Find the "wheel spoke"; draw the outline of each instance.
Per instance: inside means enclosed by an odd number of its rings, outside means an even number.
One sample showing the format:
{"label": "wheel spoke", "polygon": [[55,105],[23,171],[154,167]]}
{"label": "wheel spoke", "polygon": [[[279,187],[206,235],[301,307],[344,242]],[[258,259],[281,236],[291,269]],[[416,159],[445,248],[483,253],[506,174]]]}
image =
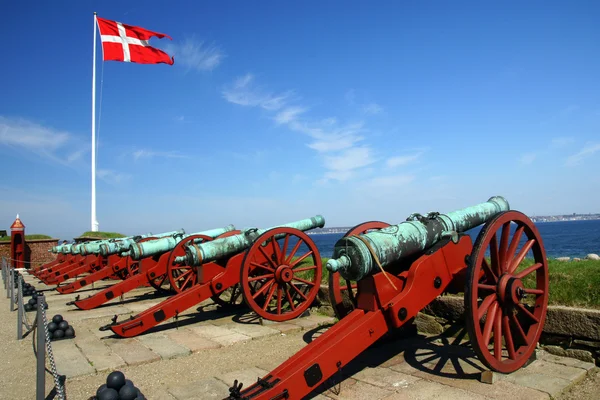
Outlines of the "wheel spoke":
{"label": "wheel spoke", "polygon": [[502,312],[501,308],[498,308],[494,320],[494,354],[495,358],[499,361],[501,360],[502,352],[502,340],[501,342],[502,334]]}
{"label": "wheel spoke", "polygon": [[489,295],[488,295],[481,304],[479,308],[478,309],[478,317],[477,321],[481,321],[485,313],[489,308],[493,302],[497,299],[497,295],[494,293]]}
{"label": "wheel spoke", "polygon": [[305,271],[312,270],[316,269],[318,267],[315,265],[307,267],[306,267],[295,269],[294,268],[294,273],[301,272]]}
{"label": "wheel spoke", "polygon": [[510,229],[510,222],[506,222],[502,227],[502,232],[499,253],[500,269],[501,273],[505,272],[508,267],[507,265],[508,261],[506,257],[507,255],[507,251],[509,239]]}
{"label": "wheel spoke", "polygon": [[275,273],[275,269],[268,266],[264,264],[260,264],[256,262],[251,262],[250,264],[256,268],[262,268],[267,270],[273,273]]}
{"label": "wheel spoke", "polygon": [[537,263],[527,268],[515,275],[515,277],[521,279],[523,278],[532,272],[542,267],[542,263]]}
{"label": "wheel spoke", "polygon": [[509,319],[508,315],[504,315],[502,321],[504,335],[507,349],[509,357],[509,359],[514,360],[515,358],[515,352],[514,345],[510,328]]}
{"label": "wheel spoke", "polygon": [[539,319],[526,308],[523,304],[519,303],[517,305],[521,311],[531,319],[535,321],[537,324],[539,321]]}
{"label": "wheel spoke", "polygon": [[266,291],[273,285],[274,281],[273,279],[272,279],[261,287],[256,293],[252,295],[253,299],[255,299]]}
{"label": "wheel spoke", "polygon": [[[275,262],[271,259],[270,255],[267,254],[262,246],[258,246],[259,251],[261,252],[267,261],[274,269],[278,267],[277,266]],[[255,263],[250,263],[253,264]]]}
{"label": "wheel spoke", "polygon": [[258,276],[253,276],[255,277],[248,278],[248,282],[252,282],[265,279],[272,278],[274,277],[274,274],[271,273],[271,274],[262,275]]}
{"label": "wheel spoke", "polygon": [[293,312],[295,309],[295,307],[289,291],[289,289],[286,284],[285,288],[286,296],[292,310]]}
{"label": "wheel spoke", "polygon": [[299,281],[308,285],[313,286],[315,285],[315,283],[299,278],[295,276],[291,279],[298,281]]}
{"label": "wheel spoke", "polygon": [[291,287],[305,300],[307,300],[307,298],[304,294],[304,293],[299,290],[292,282],[288,282]]}
{"label": "wheel spoke", "polygon": [[478,289],[487,290],[495,292],[496,291],[496,287],[495,285],[481,284],[477,284]]}
{"label": "wheel spoke", "polygon": [[488,279],[492,279],[494,283],[497,283],[498,279],[496,275],[492,270],[487,261],[485,258],[483,258],[482,263],[482,267]]}
{"label": "wheel spoke", "polygon": [[500,263],[498,255],[498,246],[497,241],[496,234],[495,232],[490,242],[490,256],[491,260],[492,268],[495,272],[497,276],[501,275]]}
{"label": "wheel spoke", "polygon": [[291,261],[295,254],[301,245],[303,241],[299,240],[298,241],[291,251],[289,256],[288,261]]}
{"label": "wheel spoke", "polygon": [[273,284],[270,289],[266,300],[262,308],[265,312],[266,311],[273,296],[275,290],[278,286],[277,284]]}
{"label": "wheel spoke", "polygon": [[310,255],[314,254],[313,253],[313,251],[311,250],[294,261],[290,266],[293,269],[295,267]]}
{"label": "wheel spoke", "polygon": [[285,235],[285,237],[283,245],[281,251],[281,259],[279,260],[281,264],[283,264],[287,262],[287,257],[286,255],[289,238],[290,235],[288,234],[289,235]]}
{"label": "wheel spoke", "polygon": [[175,279],[178,281],[189,275],[192,271],[190,270],[182,274],[175,276]]}
{"label": "wheel spoke", "polygon": [[518,267],[525,257],[527,253],[531,248],[535,242],[536,241],[532,239],[532,240],[527,241],[517,256],[512,262],[509,272],[514,273]]}
{"label": "wheel spoke", "polygon": [[528,344],[527,336],[522,328],[520,323],[516,317],[516,315],[511,313],[510,315],[510,319],[512,320],[514,325],[517,327],[517,331],[522,340],[527,344]]}
{"label": "wheel spoke", "polygon": [[[181,289],[185,288],[187,284],[188,284],[193,276],[194,275],[188,275],[187,279],[184,282],[182,286],[181,284]],[[193,287],[193,282],[192,285]]]}
{"label": "wheel spoke", "polygon": [[[516,250],[520,242],[521,237],[524,230],[524,226],[520,226],[515,232],[515,233],[511,241],[507,254],[506,260],[509,265],[512,266],[512,261],[516,252]],[[510,268],[509,267],[509,272],[511,272]]]}
{"label": "wheel spoke", "polygon": [[276,239],[274,235],[272,238],[271,236],[271,243],[275,257],[275,258],[277,261],[277,263],[281,263],[281,250],[279,246],[279,244]]}
{"label": "wheel spoke", "polygon": [[486,321],[484,325],[483,336],[483,341],[486,346],[489,342],[491,333],[495,318],[498,307],[498,302],[494,302],[491,306],[486,318]]}
{"label": "wheel spoke", "polygon": [[532,289],[524,288],[524,292],[528,294],[544,295],[543,294],[545,293],[544,290],[538,289]]}

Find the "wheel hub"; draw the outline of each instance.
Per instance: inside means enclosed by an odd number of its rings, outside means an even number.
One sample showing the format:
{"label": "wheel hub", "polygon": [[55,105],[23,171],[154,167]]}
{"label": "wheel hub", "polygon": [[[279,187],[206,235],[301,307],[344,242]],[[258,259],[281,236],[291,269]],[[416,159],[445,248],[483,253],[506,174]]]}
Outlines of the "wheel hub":
{"label": "wheel hub", "polygon": [[506,304],[507,303],[517,304],[521,302],[526,296],[523,285],[522,280],[508,274],[506,274],[501,276],[498,282],[497,290],[497,294],[501,302]]}
{"label": "wheel hub", "polygon": [[286,283],[290,282],[293,278],[294,274],[290,266],[286,265],[282,265],[277,268],[277,269],[275,273],[275,279],[276,279],[278,283]]}

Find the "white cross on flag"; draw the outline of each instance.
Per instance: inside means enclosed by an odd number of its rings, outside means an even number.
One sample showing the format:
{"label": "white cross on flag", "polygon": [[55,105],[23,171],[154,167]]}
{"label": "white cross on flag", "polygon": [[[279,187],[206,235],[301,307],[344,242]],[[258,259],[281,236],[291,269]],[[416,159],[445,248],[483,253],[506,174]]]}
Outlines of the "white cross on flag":
{"label": "white cross on flag", "polygon": [[147,30],[143,28],[120,23],[121,22],[112,21],[97,17],[103,50],[103,61],[109,60],[147,64],[152,64],[165,63],[171,65],[174,63],[174,58],[162,51],[149,45],[149,39],[154,36],[161,38],[166,37],[172,40],[171,36]]}

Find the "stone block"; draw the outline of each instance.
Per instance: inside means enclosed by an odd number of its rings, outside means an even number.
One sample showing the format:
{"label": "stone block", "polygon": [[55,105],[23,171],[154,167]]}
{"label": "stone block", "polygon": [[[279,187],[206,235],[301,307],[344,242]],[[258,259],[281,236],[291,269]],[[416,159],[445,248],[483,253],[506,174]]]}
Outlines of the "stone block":
{"label": "stone block", "polygon": [[211,339],[222,336],[230,335],[236,332],[221,326],[217,326],[212,324],[202,324],[198,326],[189,327],[193,332],[201,336]]}
{"label": "stone block", "polygon": [[553,354],[557,356],[568,357],[577,359],[581,361],[592,363],[594,362],[594,358],[592,352],[590,351],[578,349],[563,349],[562,347],[550,345],[547,345],[542,348],[549,353]]}
{"label": "stone block", "polygon": [[464,318],[464,301],[463,297],[457,296],[442,296],[437,298],[427,305],[422,311],[423,313],[443,318],[450,321],[462,321]]}
{"label": "stone block", "polygon": [[248,336],[254,339],[257,338],[271,336],[280,334],[280,331],[271,327],[262,326],[257,324],[232,323],[224,326],[232,331]]}
{"label": "stone block", "polygon": [[415,323],[419,332],[425,334],[437,335],[441,334],[444,330],[443,326],[437,322],[435,317],[419,312],[415,319]]}
{"label": "stone block", "polygon": [[110,347],[113,352],[117,354],[129,365],[136,365],[153,362],[160,360],[160,356],[149,349],[133,338],[117,339],[109,338],[111,339],[105,339],[105,343]]}
{"label": "stone block", "polygon": [[221,399],[229,392],[227,388],[231,387],[213,377],[199,381],[195,381],[184,385],[180,385],[168,388],[168,392],[178,400],[205,399]]}
{"label": "stone block", "polygon": [[221,347],[221,345],[212,340],[196,334],[190,330],[184,329],[180,329],[178,330],[172,330],[166,334],[169,338],[173,340],[177,343],[188,348],[194,353],[204,350],[209,349],[213,349]]}
{"label": "stone block", "polygon": [[367,367],[362,370],[353,376],[354,379],[376,386],[391,390],[404,389],[421,379],[417,377],[392,370],[388,368],[382,368],[378,367],[372,368]]}
{"label": "stone block", "polygon": [[600,341],[600,310],[585,309],[560,306],[548,306],[547,315],[544,330],[545,332],[569,336],[586,340],[593,340]]}
{"label": "stone block", "polygon": [[51,342],[54,357],[58,373],[65,375],[69,378],[77,376],[92,374],[96,372],[95,368],[90,363],[76,345],[73,340],[60,340],[62,341]]}
{"label": "stone block", "polygon": [[163,359],[168,359],[180,357],[188,355],[192,352],[190,349],[177,343],[166,336],[161,334],[154,334],[142,335],[137,338],[142,344],[158,355]]}
{"label": "stone block", "polygon": [[222,336],[214,337],[210,340],[212,340],[216,342],[222,346],[228,346],[232,345],[236,343],[252,340],[252,338],[246,335],[238,333],[233,333],[226,335]]}

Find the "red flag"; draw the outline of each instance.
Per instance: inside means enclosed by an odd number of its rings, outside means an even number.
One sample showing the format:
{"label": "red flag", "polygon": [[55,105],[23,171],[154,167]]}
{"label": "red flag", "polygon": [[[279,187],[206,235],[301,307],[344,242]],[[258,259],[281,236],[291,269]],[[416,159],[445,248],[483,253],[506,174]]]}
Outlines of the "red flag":
{"label": "red flag", "polygon": [[167,37],[172,40],[171,36],[147,30],[143,28],[120,23],[121,22],[112,21],[97,17],[98,25],[100,32],[103,49],[103,60],[109,60],[147,64],[152,64],[165,63],[171,65],[174,63],[174,58],[161,50],[150,46],[148,42],[151,37],[155,36],[159,38]]}

